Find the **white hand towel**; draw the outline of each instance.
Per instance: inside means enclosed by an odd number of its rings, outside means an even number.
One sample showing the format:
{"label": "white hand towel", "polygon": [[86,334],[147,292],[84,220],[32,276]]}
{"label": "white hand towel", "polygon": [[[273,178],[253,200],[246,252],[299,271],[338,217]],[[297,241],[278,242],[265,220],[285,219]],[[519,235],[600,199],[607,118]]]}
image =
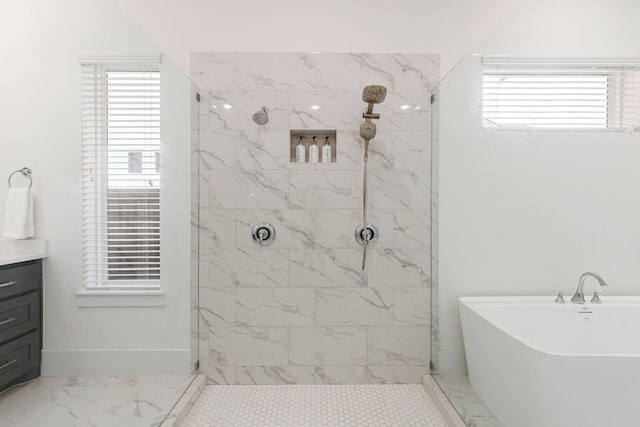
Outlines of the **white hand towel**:
{"label": "white hand towel", "polygon": [[3,237],[11,239],[24,239],[34,236],[33,199],[32,194],[29,188],[10,188],[8,193],[5,216],[4,229]]}

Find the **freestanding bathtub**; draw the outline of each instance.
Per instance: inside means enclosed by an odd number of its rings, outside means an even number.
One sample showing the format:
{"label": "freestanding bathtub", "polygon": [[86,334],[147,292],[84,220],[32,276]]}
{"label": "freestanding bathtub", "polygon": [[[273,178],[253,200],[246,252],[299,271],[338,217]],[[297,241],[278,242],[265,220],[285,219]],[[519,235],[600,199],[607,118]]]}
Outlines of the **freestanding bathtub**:
{"label": "freestanding bathtub", "polygon": [[507,427],[640,427],[640,297],[602,297],[602,304],[574,304],[567,299],[566,304],[555,304],[553,296],[545,297],[464,297],[459,300],[460,314],[470,382],[473,389],[500,421]]}

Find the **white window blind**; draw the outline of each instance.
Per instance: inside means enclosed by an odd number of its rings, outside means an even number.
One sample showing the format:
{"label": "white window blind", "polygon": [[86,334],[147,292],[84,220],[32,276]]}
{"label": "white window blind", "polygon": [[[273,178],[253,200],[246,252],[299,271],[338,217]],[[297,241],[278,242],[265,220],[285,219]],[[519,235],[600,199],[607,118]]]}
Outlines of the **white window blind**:
{"label": "white window blind", "polygon": [[639,78],[640,61],[598,60],[585,59],[577,60],[498,58],[485,57],[483,68],[483,125],[485,129],[500,130],[533,129],[574,130],[618,130],[631,132],[640,127],[638,118]]}
{"label": "white window blind", "polygon": [[158,63],[132,63],[116,62],[82,63],[83,178],[83,252],[85,288],[110,289],[153,289],[159,287],[160,271],[160,173],[157,161],[160,149],[160,80]]}

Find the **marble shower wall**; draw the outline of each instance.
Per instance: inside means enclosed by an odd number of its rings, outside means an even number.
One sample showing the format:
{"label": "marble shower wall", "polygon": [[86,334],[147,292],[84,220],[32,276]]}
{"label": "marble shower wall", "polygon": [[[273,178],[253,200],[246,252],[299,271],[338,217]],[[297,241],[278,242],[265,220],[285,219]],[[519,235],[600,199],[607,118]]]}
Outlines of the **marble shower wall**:
{"label": "marble shower wall", "polygon": [[[334,383],[419,383],[429,364],[430,256],[430,89],[439,77],[438,55],[273,53],[202,53],[191,55],[191,78],[201,89],[199,146],[200,366],[210,382],[223,384]],[[371,142],[369,160],[369,222],[379,228],[380,238],[369,250],[366,270],[361,272],[362,247],[354,240],[355,227],[362,223],[362,162],[364,145],[358,134],[364,102],[360,98],[364,85],[383,84],[389,90],[385,101],[374,108],[381,115],[376,138]],[[337,130],[337,162],[329,164],[290,163],[290,130]],[[267,221],[276,227],[276,241],[268,247],[258,247],[250,236],[253,225]],[[269,108],[269,123],[261,127],[253,122],[251,116],[263,106]]]}

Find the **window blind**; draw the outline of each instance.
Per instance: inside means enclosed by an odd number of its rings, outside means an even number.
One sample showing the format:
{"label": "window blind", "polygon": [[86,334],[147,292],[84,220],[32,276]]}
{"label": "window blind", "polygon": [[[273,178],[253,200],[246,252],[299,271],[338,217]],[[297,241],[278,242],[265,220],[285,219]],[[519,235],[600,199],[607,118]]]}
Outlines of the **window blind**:
{"label": "window blind", "polygon": [[601,60],[568,60],[484,58],[483,71],[483,126],[487,129],[499,129],[610,130],[634,131],[639,128],[638,111],[638,84],[640,61]]}
{"label": "window blind", "polygon": [[160,174],[158,162],[160,147],[160,77],[157,63],[152,64],[128,63],[122,61],[115,63],[98,63],[82,64],[83,177],[83,244],[84,282],[86,288],[116,288],[137,289],[158,288],[160,276]]}

